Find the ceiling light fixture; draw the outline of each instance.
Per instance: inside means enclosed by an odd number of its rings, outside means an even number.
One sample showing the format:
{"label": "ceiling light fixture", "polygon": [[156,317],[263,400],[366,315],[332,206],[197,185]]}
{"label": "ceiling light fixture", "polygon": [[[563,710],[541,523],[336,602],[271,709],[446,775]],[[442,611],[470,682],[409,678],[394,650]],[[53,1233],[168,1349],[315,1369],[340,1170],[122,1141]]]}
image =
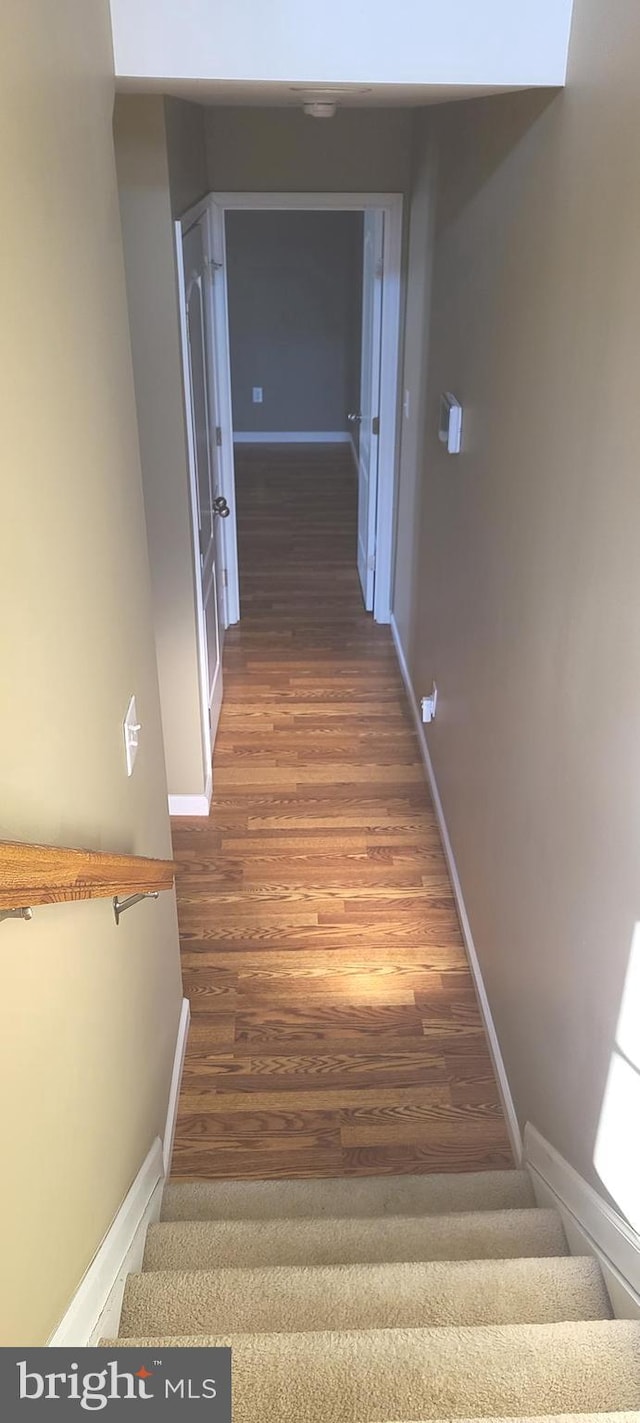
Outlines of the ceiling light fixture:
{"label": "ceiling light fixture", "polygon": [[307,84],[303,85],[289,85],[290,92],[306,95],[309,100],[316,98],[320,99],[325,97],[334,96],[338,97],[351,95],[366,94],[372,92],[371,86],[351,85],[346,84],[338,85],[324,85]]}
{"label": "ceiling light fixture", "polygon": [[337,106],[335,102],[322,102],[314,101],[303,104],[303,110],[305,114],[316,119],[328,119],[335,116]]}

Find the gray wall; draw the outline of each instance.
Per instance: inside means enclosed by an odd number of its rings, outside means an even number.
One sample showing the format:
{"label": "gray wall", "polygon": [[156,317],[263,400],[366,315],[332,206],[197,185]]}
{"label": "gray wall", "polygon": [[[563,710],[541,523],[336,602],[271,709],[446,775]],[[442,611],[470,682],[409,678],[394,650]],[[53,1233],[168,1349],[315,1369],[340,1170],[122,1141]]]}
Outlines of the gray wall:
{"label": "gray wall", "polygon": [[174,98],[165,98],[164,103],[164,115],[171,209],[174,217],[179,217],[206,195],[208,188],[208,179],[205,144],[204,109],[195,104]]}
{"label": "gray wall", "polygon": [[[438,717],[427,734],[479,956],[520,1119],[528,1119],[585,1175],[623,1206],[640,1185],[628,1157],[640,1096],[639,999],[628,1001],[635,1016],[635,1046],[627,1050],[628,1101],[605,1093],[612,1064],[619,1063],[618,1026],[635,925],[640,918],[640,791],[638,777],[640,710],[640,505],[637,355],[640,324],[640,189],[636,181],[639,102],[640,10],[635,0],[576,0],[567,91],[549,101],[522,93],[449,106],[434,115],[439,170],[426,435],[422,449],[422,514],[411,615],[402,620],[417,695],[439,685]],[[446,388],[458,393],[465,406],[464,452],[449,458],[437,440],[437,394]],[[603,1121],[612,1134],[604,1159],[596,1144]]]}
{"label": "gray wall", "polygon": [[209,188],[216,191],[313,191],[406,192],[409,187],[412,114],[410,110],[342,109],[330,120],[315,120],[303,114],[302,109],[214,108],[204,109]]}
{"label": "gray wall", "polygon": [[[242,212],[227,213],[227,264],[234,430],[239,431],[342,431],[348,428],[346,417],[355,382],[359,377],[360,298],[362,275],[362,216],[358,213],[322,212]],[[263,386],[263,404],[252,404],[252,387]]]}

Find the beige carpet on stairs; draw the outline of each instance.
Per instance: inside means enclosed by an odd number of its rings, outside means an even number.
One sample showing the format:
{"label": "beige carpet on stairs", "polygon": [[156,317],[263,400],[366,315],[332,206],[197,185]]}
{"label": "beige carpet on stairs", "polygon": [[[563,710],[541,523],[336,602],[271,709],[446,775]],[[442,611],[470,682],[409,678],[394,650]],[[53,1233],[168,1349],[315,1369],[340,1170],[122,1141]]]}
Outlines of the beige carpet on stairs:
{"label": "beige carpet on stairs", "polygon": [[557,1256],[568,1253],[563,1227],[555,1211],[534,1210],[462,1213],[451,1216],[355,1218],[289,1219],[235,1221],[165,1222],[149,1227],[145,1257],[145,1269],[184,1269],[213,1268],[228,1265],[286,1265],[355,1263]]}
{"label": "beige carpet on stairs", "polygon": [[627,1320],[466,1328],[397,1329],[343,1332],[135,1338],[138,1347],[202,1346],[229,1345],[233,1348],[234,1423],[282,1423],[283,1417],[301,1423],[376,1423],[392,1418],[432,1419],[447,1415],[476,1417],[640,1409],[640,1325]]}
{"label": "beige carpet on stairs", "polygon": [[521,1209],[536,1205],[531,1182],[526,1171],[498,1171],[348,1178],[258,1181],[254,1182],[202,1181],[169,1183],[164,1194],[162,1216],[164,1220],[259,1219],[314,1217],[349,1217],[449,1214],[459,1211]]}
{"label": "beige carpet on stairs", "polygon": [[556,1258],[369,1265],[218,1270],[190,1272],[147,1272],[128,1278],[119,1334],[180,1333],[309,1331],[415,1327],[433,1325],[473,1325],[602,1319],[611,1313],[601,1272],[595,1259]]}
{"label": "beige carpet on stairs", "polygon": [[558,1214],[535,1208],[528,1178],[519,1172],[489,1172],[456,1177],[368,1178],[363,1181],[327,1181],[179,1184],[166,1191],[162,1221],[149,1229],[142,1272],[127,1280],[118,1339],[103,1344],[154,1347],[232,1345],[235,1423],[460,1423],[640,1423],[640,1322],[614,1320],[600,1267],[593,1258],[571,1258]]}

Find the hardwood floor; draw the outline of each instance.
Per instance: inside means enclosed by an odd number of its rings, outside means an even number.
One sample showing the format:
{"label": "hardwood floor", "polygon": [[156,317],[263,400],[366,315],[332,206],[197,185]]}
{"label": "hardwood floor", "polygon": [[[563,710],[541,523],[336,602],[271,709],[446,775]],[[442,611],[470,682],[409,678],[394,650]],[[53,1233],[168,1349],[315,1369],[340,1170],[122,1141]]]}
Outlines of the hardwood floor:
{"label": "hardwood floor", "polygon": [[341,448],[243,449],[237,472],[242,622],[227,634],[224,659],[225,695],[214,760],[214,798],[209,819],[173,821],[185,990],[193,1013],[180,1104],[172,1174],[177,1177],[266,1178],[479,1169],[511,1165],[512,1158],[438,833],[389,632],[364,614],[355,567],[356,487],[350,455]]}

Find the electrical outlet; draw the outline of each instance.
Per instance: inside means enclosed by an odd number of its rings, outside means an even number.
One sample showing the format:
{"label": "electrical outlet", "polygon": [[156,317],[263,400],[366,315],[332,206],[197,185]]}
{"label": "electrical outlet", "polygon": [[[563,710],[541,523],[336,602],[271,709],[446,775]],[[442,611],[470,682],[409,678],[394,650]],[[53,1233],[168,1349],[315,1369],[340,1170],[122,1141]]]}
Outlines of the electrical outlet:
{"label": "electrical outlet", "polygon": [[252,387],[252,400],[254,404],[259,404],[263,403],[263,387]]}
{"label": "electrical outlet", "polygon": [[129,703],[123,725],[127,777],[132,775],[138,749],[141,724],[138,719],[135,696],[132,696]]}

